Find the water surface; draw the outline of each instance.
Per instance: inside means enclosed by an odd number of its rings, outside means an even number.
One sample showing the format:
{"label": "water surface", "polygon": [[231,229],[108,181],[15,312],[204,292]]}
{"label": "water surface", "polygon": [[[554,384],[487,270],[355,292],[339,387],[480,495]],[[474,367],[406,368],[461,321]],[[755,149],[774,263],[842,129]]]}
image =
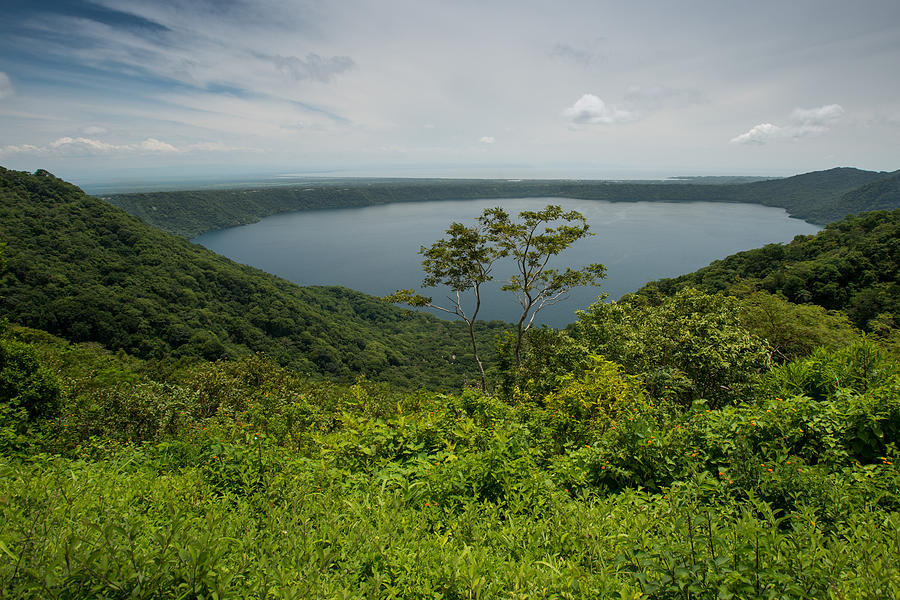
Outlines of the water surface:
{"label": "water surface", "polygon": [[[600,287],[573,290],[565,301],[544,310],[536,321],[558,327],[575,320],[574,311],[587,307],[605,292],[613,300],[642,286],[647,281],[691,272],[729,254],[775,242],[787,242],[796,235],[817,233],[818,227],[788,216],[784,209],[751,204],[713,203],[613,202],[547,198],[401,203],[359,208],[297,212],[271,216],[253,224],[203,234],[194,240],[210,249],[239,262],[249,264],[302,285],[340,285],[382,297],[400,288],[418,287],[422,280],[420,248],[442,237],[453,220],[469,225],[486,207],[503,206],[512,216],[523,210],[539,210],[552,203],[584,213],[594,235],[579,242],[560,256],[556,264],[577,266],[598,261],[606,266],[609,274]],[[516,320],[518,304],[510,293],[500,291],[498,281],[488,287],[478,318]],[[446,296],[446,291],[430,290],[436,301]],[[497,269],[498,278],[509,277],[510,270]]]}

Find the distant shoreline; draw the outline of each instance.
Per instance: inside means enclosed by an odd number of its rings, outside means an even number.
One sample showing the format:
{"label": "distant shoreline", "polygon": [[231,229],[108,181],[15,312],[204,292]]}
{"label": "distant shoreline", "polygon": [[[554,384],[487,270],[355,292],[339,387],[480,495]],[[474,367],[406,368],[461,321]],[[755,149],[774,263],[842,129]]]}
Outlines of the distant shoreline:
{"label": "distant shoreline", "polygon": [[780,179],[770,179],[747,182],[739,178],[687,177],[664,181],[506,180],[467,179],[401,179],[320,178],[289,182],[278,180],[253,186],[101,195],[103,199],[165,231],[190,239],[208,231],[247,224],[277,213],[322,209],[358,207],[403,202],[448,200],[557,197],[584,200],[668,202],[691,202],[696,201],[758,204],[783,208],[792,216],[820,226],[863,211],[894,208],[893,196],[886,196],[873,184],[896,179],[900,175],[847,168],[837,168]]}

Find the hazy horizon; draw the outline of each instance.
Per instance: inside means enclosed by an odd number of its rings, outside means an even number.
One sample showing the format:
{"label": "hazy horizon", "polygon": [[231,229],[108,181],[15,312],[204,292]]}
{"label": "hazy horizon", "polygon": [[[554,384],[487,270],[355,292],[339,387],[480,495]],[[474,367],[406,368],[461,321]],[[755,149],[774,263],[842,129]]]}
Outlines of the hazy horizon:
{"label": "hazy horizon", "polygon": [[523,181],[533,180],[584,181],[608,181],[661,182],[694,177],[728,177],[777,178],[781,176],[750,175],[746,174],[719,174],[715,175],[688,173],[666,175],[654,172],[641,173],[637,170],[620,172],[608,177],[574,176],[564,176],[558,172],[543,170],[527,177],[486,175],[481,171],[452,170],[450,175],[439,169],[397,170],[385,172],[359,170],[324,169],[305,173],[253,172],[224,174],[188,175],[175,172],[138,174],[132,172],[123,174],[94,177],[76,176],[69,178],[54,172],[54,174],[79,186],[86,192],[93,195],[104,195],[158,191],[183,191],[205,189],[226,189],[253,186],[285,186],[306,184],[312,182],[387,180],[472,180]]}
{"label": "hazy horizon", "polygon": [[845,165],[873,171],[895,171],[900,164],[900,79],[892,75],[900,61],[900,2],[875,0],[860,5],[836,0],[743,3],[642,1],[631,3],[578,0],[560,5],[528,0],[495,2],[268,0],[155,0],[39,0],[5,5],[0,36],[0,165],[19,170],[45,169],[79,184],[116,180],[149,181],[161,178],[333,173],[339,176],[482,178],[653,179],[684,175],[786,176]]}

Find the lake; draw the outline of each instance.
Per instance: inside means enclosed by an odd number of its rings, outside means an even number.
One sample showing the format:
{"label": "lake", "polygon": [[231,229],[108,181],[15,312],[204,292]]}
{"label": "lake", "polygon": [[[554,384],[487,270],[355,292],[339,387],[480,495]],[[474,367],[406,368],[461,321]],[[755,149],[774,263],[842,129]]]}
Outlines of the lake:
{"label": "lake", "polygon": [[[485,207],[501,206],[514,216],[523,210],[539,210],[550,203],[585,214],[593,234],[564,252],[555,264],[574,267],[594,262],[605,264],[609,274],[599,288],[576,288],[565,301],[544,309],[535,322],[560,327],[575,320],[575,311],[586,308],[605,292],[612,300],[637,289],[650,280],[685,274],[733,253],[819,231],[819,227],[788,216],[784,209],[750,204],[697,202],[685,203],[591,201],[554,198],[528,198],[402,203],[359,208],[294,212],[267,217],[254,224],[205,233],[193,241],[238,262],[248,264],[302,285],[340,285],[381,297],[401,288],[415,288],[439,301],[447,292],[420,289],[422,278],[420,248],[444,236],[445,230],[453,220],[472,226]],[[499,281],[493,281],[485,291],[479,318],[513,321],[519,317],[514,296],[499,289]],[[508,277],[512,270],[495,269],[498,278]]]}

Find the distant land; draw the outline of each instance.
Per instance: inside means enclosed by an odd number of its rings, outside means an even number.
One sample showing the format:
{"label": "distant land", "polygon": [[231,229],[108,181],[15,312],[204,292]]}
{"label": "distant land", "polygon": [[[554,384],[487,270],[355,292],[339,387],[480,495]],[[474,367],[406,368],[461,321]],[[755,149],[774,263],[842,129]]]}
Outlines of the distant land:
{"label": "distant land", "polygon": [[413,180],[444,181],[502,181],[513,182],[536,181],[558,181],[579,182],[590,181],[612,183],[651,183],[655,184],[670,183],[729,184],[757,182],[781,178],[770,176],[720,175],[680,175],[665,177],[614,178],[600,179],[574,177],[566,178],[545,177],[531,178],[507,177],[474,178],[464,177],[414,177],[331,175],[325,172],[297,174],[266,174],[171,176],[132,178],[114,177],[87,182],[79,186],[88,194],[97,196],[155,192],[234,189],[315,185],[337,185],[398,182]]}
{"label": "distant land", "polygon": [[784,178],[748,181],[744,178],[686,177],[661,181],[511,180],[462,179],[386,179],[322,178],[291,185],[260,185],[220,189],[209,189],[105,195],[103,199],[157,228],[189,239],[207,231],[251,223],[269,215],[295,211],[369,206],[397,202],[536,197],[559,197],[587,200],[673,202],[740,202],[785,208],[791,216],[821,225],[867,210],[887,210],[900,207],[900,172],[877,172],[842,167]]}

